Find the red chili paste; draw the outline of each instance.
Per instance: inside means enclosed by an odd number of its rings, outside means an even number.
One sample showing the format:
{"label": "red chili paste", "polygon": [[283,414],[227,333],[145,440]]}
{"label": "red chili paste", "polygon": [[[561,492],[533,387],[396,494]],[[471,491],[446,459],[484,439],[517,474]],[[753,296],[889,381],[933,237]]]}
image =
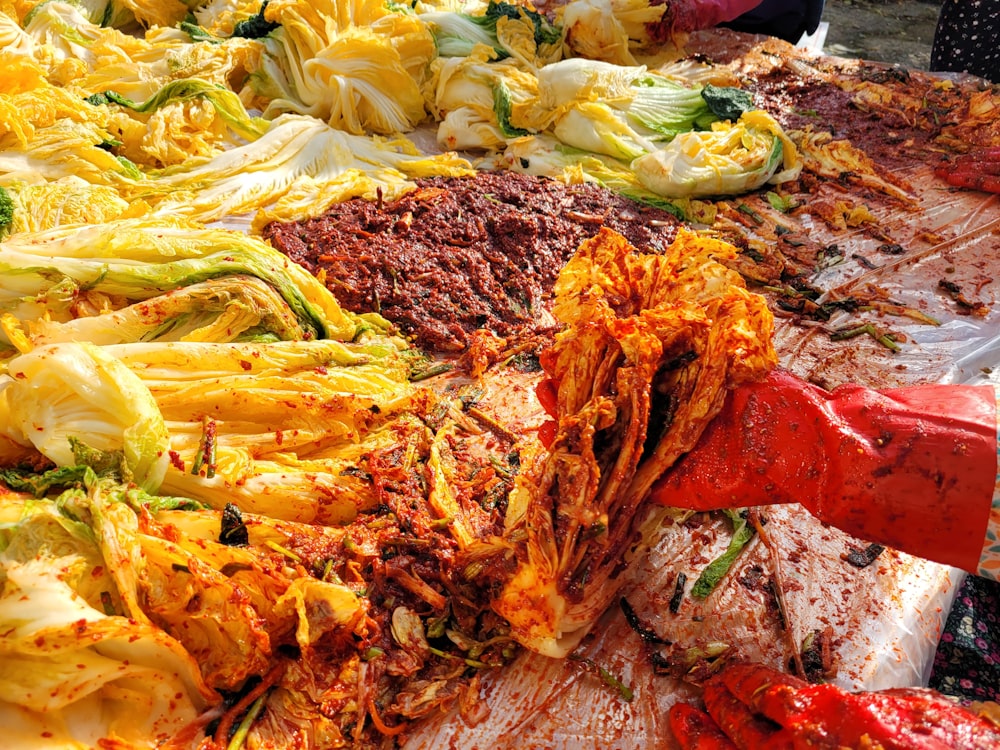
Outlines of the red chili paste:
{"label": "red chili paste", "polygon": [[573,185],[507,172],[464,178],[431,178],[418,181],[418,188],[400,199],[382,204],[357,198],[334,206],[323,217],[299,222],[270,224],[262,234],[278,249],[316,275],[323,270],[327,285],[344,307],[355,312],[378,311],[424,348],[441,352],[464,351],[471,332],[484,327],[504,337],[535,322],[561,268],[582,241],[606,226],[618,231],[640,250],[659,252],[673,241],[680,222],[666,211],[636,203],[596,185]]}

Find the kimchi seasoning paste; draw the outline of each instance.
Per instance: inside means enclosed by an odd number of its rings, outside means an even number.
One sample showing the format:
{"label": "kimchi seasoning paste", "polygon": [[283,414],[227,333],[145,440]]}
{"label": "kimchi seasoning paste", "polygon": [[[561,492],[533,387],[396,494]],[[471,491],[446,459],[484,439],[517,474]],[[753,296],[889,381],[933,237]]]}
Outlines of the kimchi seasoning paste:
{"label": "kimchi seasoning paste", "polygon": [[560,270],[581,242],[605,226],[620,232],[638,249],[657,253],[672,242],[680,222],[668,211],[638,204],[595,185],[567,185],[547,179],[505,172],[480,174],[469,178],[431,178],[417,181],[417,189],[397,200],[383,203],[356,199],[336,205],[320,218],[291,223],[272,223],[262,233],[275,247],[314,274],[321,274],[341,305],[354,312],[379,312],[426,349],[441,352],[464,351],[474,330],[486,328],[503,337],[536,323]]}
{"label": "kimchi seasoning paste", "polygon": [[893,170],[925,161],[927,145],[953,117],[949,114],[957,104],[947,91],[935,86],[934,79],[923,76],[912,76],[904,70],[886,67],[879,64],[861,65],[846,75],[833,67],[821,73],[822,63],[816,62],[817,74],[809,78],[785,66],[776,67],[757,77],[749,85],[757,105],[773,113],[786,130],[829,130],[835,139],[846,139],[886,169]]}

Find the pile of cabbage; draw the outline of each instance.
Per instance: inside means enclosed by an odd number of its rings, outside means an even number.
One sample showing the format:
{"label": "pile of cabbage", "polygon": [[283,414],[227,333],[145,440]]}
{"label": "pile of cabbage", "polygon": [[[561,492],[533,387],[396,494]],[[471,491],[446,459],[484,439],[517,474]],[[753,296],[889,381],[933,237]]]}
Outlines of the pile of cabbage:
{"label": "pile of cabbage", "polygon": [[[182,219],[131,218],[15,234],[0,244],[0,617],[3,629],[0,708],[12,747],[91,747],[114,740],[123,747],[194,746],[224,705],[221,691],[234,691],[271,668],[282,638],[308,649],[324,628],[355,628],[364,618],[366,601],[340,582],[314,579],[296,565],[274,566],[295,544],[334,544],[350,521],[379,502],[372,485],[346,476],[361,453],[396,443],[427,401],[409,379],[421,361],[379,316],[347,314],[320,282],[266,244],[239,231],[206,228]],[[225,513],[240,520],[246,539],[225,543],[219,534]],[[317,623],[307,611],[328,613]]]}
{"label": "pile of cabbage", "polygon": [[551,17],[504,2],[449,4],[272,0],[262,4],[225,0],[200,4],[89,0],[9,0],[0,18],[0,232],[35,230],[62,223],[142,216],[185,216],[205,223],[239,215],[253,216],[255,229],[272,220],[316,216],[335,202],[355,197],[391,199],[424,175],[469,175],[473,168],[507,168],[573,181],[592,180],[641,200],[685,211],[691,198],[737,194],[795,178],[801,166],[794,145],[775,122],[736,87],[712,85],[716,77],[690,62],[668,63],[654,40],[664,7],[635,0],[573,0]]}
{"label": "pile of cabbage", "polygon": [[[555,314],[566,326],[541,361],[556,392],[552,445],[544,452],[527,436],[516,463],[503,453],[471,463],[462,444],[476,438],[454,395],[417,382],[429,363],[377,315],[345,313],[321,283],[259,240],[233,230],[202,228],[185,220],[138,218],[20,233],[0,243],[0,625],[3,629],[0,712],[15,747],[89,747],[112,739],[126,747],[196,747],[209,724],[237,712],[245,726],[235,745],[285,747],[298,740],[330,747],[364,746],[476,688],[476,671],[501,666],[515,643],[552,656],[568,655],[612,600],[643,500],[653,480],[693,444],[731,386],[765,373],[775,362],[768,308],[725,263],[736,248],[686,232],[663,255],[642,255],[609,230],[584,244],[559,277]],[[372,597],[380,574],[349,559],[383,560],[405,537],[418,546],[433,533],[457,561],[443,587],[430,587],[416,571],[399,573],[402,586],[423,602],[422,610]],[[504,496],[495,507],[468,503],[469,485],[484,480]],[[662,423],[657,410],[680,404],[650,451],[650,426]],[[223,697],[248,693],[257,709],[229,708]],[[427,641],[438,629],[453,642],[446,652]],[[470,609],[489,636],[469,636]],[[374,474],[376,458],[387,461],[388,473]]]}
{"label": "pile of cabbage", "polygon": [[[428,542],[416,517],[431,519],[429,528],[462,547],[494,531],[460,503],[470,482],[459,452],[468,423],[448,398],[417,382],[429,363],[378,315],[346,313],[322,283],[260,240],[235,230],[206,228],[185,219],[129,218],[15,234],[0,243],[0,622],[3,631],[0,709],[12,747],[202,747],[206,735],[231,747],[314,745],[329,747],[377,745],[381,726],[398,726],[453,699],[472,674],[462,655],[479,646],[452,623],[450,598],[411,575],[403,582],[433,604],[417,614],[411,606],[374,599],[378,573],[354,560],[379,561],[406,538]],[[429,651],[426,620],[449,626],[458,641],[451,652]],[[397,684],[417,674],[436,692],[407,704]],[[412,509],[388,508],[398,494],[385,481],[405,483],[413,476]],[[498,665],[491,652],[481,649],[467,659],[480,669]],[[260,689],[254,712],[237,700]],[[462,580],[455,584],[487,590],[489,583]],[[502,651],[514,642],[504,631]]]}
{"label": "pile of cabbage", "polygon": [[[485,655],[516,642],[545,653],[566,655],[612,599],[621,556],[648,484],[692,441],[732,384],[758,375],[773,364],[767,311],[722,264],[733,248],[687,235],[663,257],[642,257],[608,234],[586,246],[561,279],[556,315],[567,328],[545,361],[559,398],[553,447],[516,477],[500,529],[491,529],[459,501],[468,482],[454,446],[465,428],[452,400],[416,381],[429,364],[378,315],[346,313],[325,286],[254,235],[269,220],[307,218],[347,198],[392,199],[425,175],[470,175],[475,168],[510,168],[572,181],[595,181],[633,197],[689,211],[698,197],[741,192],[795,177],[799,157],[776,123],[736,89],[714,85],[688,64],[666,65],[652,56],[664,7],[633,1],[574,0],[550,18],[517,6],[315,1],[5,0],[0,6],[0,586],[0,714],[11,747],[197,747],[207,731],[233,737],[230,746],[310,742],[326,747],[355,745],[400,731],[399,721],[453,701]],[[445,626],[440,593],[423,587],[434,616],[397,606],[390,614],[374,612],[360,570],[353,581],[303,566],[325,550],[357,548],[353,523],[380,510],[384,496],[358,465],[374,454],[392,455],[417,475],[429,524],[477,562],[459,582],[490,598],[490,622],[500,635],[478,644],[449,626],[450,651],[434,655],[424,633]],[[667,388],[690,406],[656,452],[643,453],[655,393]],[[444,664],[441,677],[396,702],[386,664],[415,661]],[[354,647],[389,619],[383,633],[394,657]],[[345,651],[338,661],[316,656],[332,644]],[[634,309],[612,309],[608,297],[635,300]],[[230,710],[226,695],[256,698]],[[224,725],[238,707],[243,727]]]}

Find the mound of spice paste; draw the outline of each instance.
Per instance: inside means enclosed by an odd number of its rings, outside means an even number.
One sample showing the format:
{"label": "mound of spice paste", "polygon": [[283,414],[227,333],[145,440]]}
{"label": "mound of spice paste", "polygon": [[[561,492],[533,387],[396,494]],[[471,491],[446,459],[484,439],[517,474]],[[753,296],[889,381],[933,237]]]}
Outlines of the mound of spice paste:
{"label": "mound of spice paste", "polygon": [[593,184],[567,185],[552,180],[506,172],[484,172],[469,178],[430,178],[417,181],[418,188],[392,203],[354,199],[334,206],[322,217],[299,222],[269,224],[262,233],[276,248],[324,280],[339,302],[352,312],[379,312],[425,349],[443,353],[464,351],[473,330],[486,329],[504,337],[535,324],[559,271],[581,242],[606,226],[624,235],[635,248],[657,253],[673,241],[680,221],[664,210],[639,204]]}

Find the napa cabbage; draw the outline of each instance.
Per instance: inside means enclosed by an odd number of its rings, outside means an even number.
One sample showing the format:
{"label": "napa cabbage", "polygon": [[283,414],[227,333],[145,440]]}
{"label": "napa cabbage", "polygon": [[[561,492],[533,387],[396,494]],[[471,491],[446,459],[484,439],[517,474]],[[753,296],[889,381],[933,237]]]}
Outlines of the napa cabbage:
{"label": "napa cabbage", "polygon": [[203,42],[192,43],[186,34],[172,28],[154,27],[139,38],[106,28],[91,48],[93,60],[78,78],[66,82],[67,87],[85,97],[111,90],[134,101],[141,102],[154,97],[159,90],[173,81],[196,79],[239,91],[252,70],[256,68],[261,52],[260,44],[253,40],[234,38],[215,43]]}
{"label": "napa cabbage", "polygon": [[113,142],[113,138],[105,128],[93,121],[76,122],[68,118],[61,118],[48,127],[35,128],[29,142],[12,146],[0,151],[0,183],[9,184],[15,181],[30,183],[59,180],[66,177],[75,176],[95,185],[120,185],[130,182],[134,184],[142,181],[142,175],[136,166],[127,159],[115,155],[102,146]]}
{"label": "napa cabbage", "polygon": [[73,60],[88,64],[93,63],[94,57],[90,48],[98,39],[102,32],[100,26],[92,22],[87,14],[87,9],[81,5],[63,0],[47,0],[36,5],[26,14],[22,22],[25,31],[37,47],[43,49],[47,55],[57,60]]}
{"label": "napa cabbage", "polygon": [[[535,131],[543,129],[546,113],[553,123],[550,131],[566,144],[583,150],[624,159],[633,159],[658,148],[658,144],[668,141],[679,133],[707,128],[724,114],[732,116],[734,101],[747,102],[749,98],[741,92],[698,86],[687,86],[647,71],[644,66],[623,66],[604,62],[572,58],[546,67],[538,75],[538,106],[541,116],[532,124]],[[715,102],[728,104],[728,108],[721,113]]]}
{"label": "napa cabbage", "polygon": [[150,524],[143,524],[127,501],[125,486],[105,478],[94,482],[87,488],[90,522],[105,563],[111,570],[121,602],[129,617],[139,623],[158,626],[182,644],[187,652],[196,659],[205,682],[214,689],[238,689],[248,677],[265,671],[272,655],[270,638],[257,611],[239,583],[190,552],[164,534],[151,533]]}
{"label": "napa cabbage", "polygon": [[742,194],[756,189],[767,183],[776,184],[796,178],[801,170],[801,161],[794,145],[770,116],[758,110],[745,113],[735,122],[717,122],[710,131],[681,133],[668,144],[635,160],[632,166],[640,182],[650,190],[666,197],[694,197]]}
{"label": "napa cabbage", "polygon": [[101,107],[100,115],[106,118],[108,129],[116,132],[118,142],[111,146],[113,153],[149,168],[181,164],[193,159],[212,157],[224,149],[256,139],[268,129],[268,123],[261,118],[249,114],[238,95],[231,89],[197,78],[172,80],[143,102],[136,102],[111,90],[86,97],[89,103]]}
{"label": "napa cabbage", "polygon": [[17,748],[97,747],[107,736],[136,747],[151,747],[156,742],[191,730],[204,708],[220,699],[202,680],[197,663],[178,642],[159,629],[133,621],[119,614],[107,614],[84,599],[74,588],[75,581],[84,581],[93,571],[86,558],[77,555],[53,556],[47,552],[45,535],[36,541],[31,557],[13,556],[9,550],[0,556],[0,625],[6,635],[0,644],[0,715],[4,723],[5,743]]}
{"label": "napa cabbage", "polygon": [[512,57],[531,67],[540,66],[553,62],[562,56],[562,30],[553,25],[540,13],[522,6],[491,0],[481,13],[445,10],[424,11],[419,14],[419,19],[431,26],[439,57],[469,57],[479,45],[484,45],[492,50],[493,57],[499,60]]}
{"label": "napa cabbage", "polygon": [[[419,405],[418,393],[409,382],[409,356],[390,339],[373,336],[353,345],[332,341],[243,344],[168,343],[115,345],[107,349],[148,386],[170,430],[170,449],[174,457],[161,488],[169,494],[193,498],[220,509],[231,501],[252,512],[298,521],[343,522],[378,503],[371,488],[344,475],[344,470],[377,446],[397,441],[406,428],[397,421]],[[418,421],[410,429],[425,430]]]}
{"label": "napa cabbage", "polygon": [[267,123],[261,118],[250,115],[237,94],[230,89],[210,82],[195,78],[176,80],[166,84],[152,96],[142,102],[136,102],[112,91],[91,95],[87,100],[92,104],[117,104],[139,114],[152,113],[170,104],[196,100],[202,100],[208,103],[227,125],[237,134],[248,140],[254,140],[262,135],[267,129]]}
{"label": "napa cabbage", "polygon": [[482,109],[471,107],[460,107],[447,112],[438,124],[437,133],[437,141],[442,147],[454,150],[501,149],[506,145],[506,135],[492,117],[483,113]]}
{"label": "napa cabbage", "polygon": [[[122,198],[113,187],[106,185],[92,185],[74,174],[50,182],[28,184],[18,181],[7,185],[0,194],[0,240],[6,235],[21,232],[35,232],[70,224],[99,224],[147,212],[149,207],[140,202],[130,204]],[[9,209],[4,212],[5,204]]]}
{"label": "napa cabbage", "polygon": [[208,0],[197,5],[192,11],[192,15],[199,26],[208,33],[216,37],[230,37],[238,24],[243,23],[250,19],[261,16],[266,7],[267,3],[260,0]]}
{"label": "napa cabbage", "polygon": [[603,61],[626,66],[633,66],[637,64],[630,48],[630,41],[624,24],[612,14],[612,0],[573,0],[561,8],[561,21],[565,31],[566,43],[576,57]]}
{"label": "napa cabbage", "polygon": [[182,21],[189,10],[189,4],[180,0],[42,0],[24,17],[24,23],[28,24],[36,17],[52,11],[46,6],[55,6],[55,12],[66,12],[58,6],[70,6],[77,11],[90,23],[100,27],[111,28],[125,27],[133,25],[137,22],[144,26],[160,26],[171,27]]}
{"label": "napa cabbage", "polygon": [[[50,88],[54,88],[45,77],[45,70],[32,56],[18,53],[13,49],[0,49],[0,61],[3,65],[5,74],[0,80],[0,95],[5,97],[28,93],[33,93]],[[11,127],[6,121],[5,131]],[[24,104],[28,104],[27,99],[21,100]],[[10,116],[5,113],[5,121]],[[0,13],[0,18],[7,17]]]}
{"label": "napa cabbage", "polygon": [[574,56],[624,65],[636,65],[636,55],[648,52],[646,48],[650,40],[648,30],[663,18],[667,5],[650,3],[646,0],[571,0],[557,10],[557,21],[564,27],[566,44]]}
{"label": "napa cabbage", "polygon": [[412,188],[411,178],[434,175],[462,176],[474,173],[470,164],[453,153],[422,155],[413,143],[401,137],[388,140],[344,133],[311,116],[283,115],[272,122],[267,132],[254,142],[228,150],[202,163],[176,166],[150,175],[144,195],[155,189],[165,196],[154,205],[158,216],[184,216],[204,222],[258,210],[257,226],[278,219],[297,219],[318,214],[336,202],[359,196],[375,198],[379,191],[389,200]]}
{"label": "napa cabbage", "polygon": [[645,66],[624,66],[578,58],[570,58],[547,66],[538,72],[539,105],[544,108],[554,109],[579,101],[627,102],[634,96],[634,83],[647,74]]}
{"label": "napa cabbage", "polygon": [[171,496],[186,497],[220,509],[232,501],[252,512],[304,522],[342,523],[379,504],[376,489],[349,474],[370,451],[397,446],[407,433],[415,440],[424,440],[428,428],[416,415],[428,407],[428,397],[408,382],[412,355],[387,336],[368,336],[362,342],[300,341],[253,344],[216,344],[189,342],[131,343],[100,347],[76,343],[46,344],[10,359],[0,395],[0,419],[6,439],[34,448],[61,467],[78,464],[94,450],[120,475]]}
{"label": "napa cabbage", "polygon": [[34,39],[19,25],[15,19],[6,13],[0,12],[0,48],[6,55],[28,57],[33,54],[35,47]]}
{"label": "napa cabbage", "polygon": [[[122,302],[148,300],[168,291],[226,276],[254,276],[275,289],[294,316],[305,338],[334,338],[350,340],[358,334],[363,322],[343,310],[325,287],[316,278],[263,241],[237,231],[205,228],[182,220],[121,219],[98,225],[69,225],[41,232],[26,232],[7,237],[0,253],[0,309],[22,322],[46,319],[61,322],[122,307]],[[160,318],[161,325],[170,325],[169,317]]]}
{"label": "napa cabbage", "polygon": [[552,136],[544,135],[527,136],[509,141],[503,153],[484,162],[485,167],[506,169],[517,172],[556,179],[568,184],[592,182],[638,202],[661,208],[690,223],[710,225],[714,222],[716,209],[713,203],[687,198],[668,198],[649,189],[640,182],[628,163],[603,155],[584,152],[568,146]]}
{"label": "napa cabbage", "polygon": [[451,58],[437,62],[433,89],[430,93],[432,108],[439,121],[437,137],[439,144],[448,149],[481,149],[502,148],[506,139],[526,132],[517,125],[523,109],[530,106],[537,97],[537,78],[516,61],[510,60],[491,63],[481,48],[468,58]]}
{"label": "napa cabbage", "polygon": [[[0,647],[0,712],[7,738],[19,748],[94,747],[111,742],[132,748],[153,748],[202,733],[205,720],[223,704],[215,688],[233,691],[270,669],[278,658],[271,638],[295,639],[305,654],[328,632],[363,633],[368,603],[345,584],[303,576],[301,568],[273,564],[274,552],[303,544],[333,545],[343,534],[341,530],[295,524],[243,513],[233,505],[224,512],[171,509],[191,506],[189,500],[151,496],[110,476],[80,466],[22,478],[37,488],[35,495],[9,490],[0,497],[0,625],[6,635]],[[245,530],[242,541],[228,544],[222,532],[228,525],[227,514]],[[3,472],[3,480],[16,483],[12,472]]]}
{"label": "napa cabbage", "polygon": [[[718,409],[731,383],[753,381],[774,366],[773,319],[762,297],[747,292],[742,278],[725,264],[737,254],[733,246],[682,230],[664,253],[638,253],[621,236],[605,228],[583,243],[561,272],[554,288],[553,314],[564,325],[542,363],[555,391],[556,434],[547,457],[518,474],[505,517],[506,538],[518,538],[517,568],[491,606],[510,623],[512,635],[522,644],[548,656],[563,657],[572,651],[620,593],[621,545],[641,549],[635,522],[652,483],[691,447]],[[650,445],[648,427],[656,421],[664,388],[679,397],[662,433]],[[677,365],[677,352],[699,351],[698,358]]]}
{"label": "napa cabbage", "polygon": [[239,88],[257,65],[261,50],[257,41],[239,38],[193,43],[188,35],[170,26],[155,25],[143,34],[127,33],[90,19],[86,8],[58,0],[50,0],[37,6],[28,14],[25,33],[33,45],[34,55],[46,71],[49,80],[82,97],[86,97],[112,88],[118,93],[137,101],[147,100],[170,81],[199,78],[221,86]]}
{"label": "napa cabbage", "polygon": [[600,101],[586,101],[574,105],[568,109],[557,119],[552,128],[552,133],[562,142],[579,150],[631,160],[657,148],[654,141],[646,134],[632,126],[619,110]]}
{"label": "napa cabbage", "polygon": [[496,36],[496,19],[453,11],[427,11],[420,14],[420,19],[431,26],[438,55],[443,58],[464,58],[470,56],[478,45],[485,45],[491,49],[495,58],[500,59],[510,54],[500,46]]}
{"label": "napa cabbage", "polygon": [[100,345],[147,341],[203,341],[207,342],[301,340],[311,337],[312,331],[306,330],[275,288],[258,277],[237,274],[192,284],[118,309],[61,322],[47,317],[35,320],[18,321],[9,314],[0,318],[0,325],[8,338],[21,352],[45,344],[75,341],[86,341]]}
{"label": "napa cabbage", "polygon": [[[182,628],[187,619],[182,607],[193,588],[214,604],[198,626],[206,642],[227,660],[217,662],[238,674],[246,674],[246,665],[234,662],[249,650],[245,644],[229,640],[239,637],[238,627],[260,639],[261,633],[293,633],[301,649],[308,655],[318,638],[336,629],[351,632],[360,627],[369,604],[344,584],[294,574],[289,575],[263,561],[275,549],[285,549],[296,540],[330,544],[343,536],[342,530],[287,522],[239,511],[237,516],[246,532],[246,544],[228,545],[220,539],[220,527],[225,527],[224,511],[168,511],[157,512],[155,521],[139,539],[149,565],[157,567],[155,575],[163,580],[145,585],[145,592],[161,615],[168,612],[170,595],[175,599],[167,627]],[[235,605],[222,599],[223,595],[236,592],[261,625],[252,629],[250,620],[230,624],[226,619]],[[210,574],[215,571],[229,571],[225,579]],[[189,638],[185,645],[194,650],[197,642]],[[221,669],[214,669],[221,679],[226,679]]]}
{"label": "napa cabbage", "polygon": [[249,83],[262,103],[265,117],[272,118],[282,113],[306,114],[328,122],[331,126],[355,134],[369,133],[390,134],[410,131],[426,117],[420,85],[424,71],[435,54],[432,33],[413,14],[389,9],[385,4],[367,0],[350,4],[296,0],[283,0],[269,3],[264,16],[280,26],[262,40],[264,54]]}
{"label": "napa cabbage", "polygon": [[66,467],[78,463],[77,444],[105,453],[121,452],[119,468],[125,479],[134,482],[148,491],[155,491],[163,480],[169,460],[167,427],[154,398],[141,379],[103,348],[84,343],[68,343],[39,347],[8,360],[6,373],[0,377],[0,423],[7,437],[22,445],[31,445],[58,466]]}

